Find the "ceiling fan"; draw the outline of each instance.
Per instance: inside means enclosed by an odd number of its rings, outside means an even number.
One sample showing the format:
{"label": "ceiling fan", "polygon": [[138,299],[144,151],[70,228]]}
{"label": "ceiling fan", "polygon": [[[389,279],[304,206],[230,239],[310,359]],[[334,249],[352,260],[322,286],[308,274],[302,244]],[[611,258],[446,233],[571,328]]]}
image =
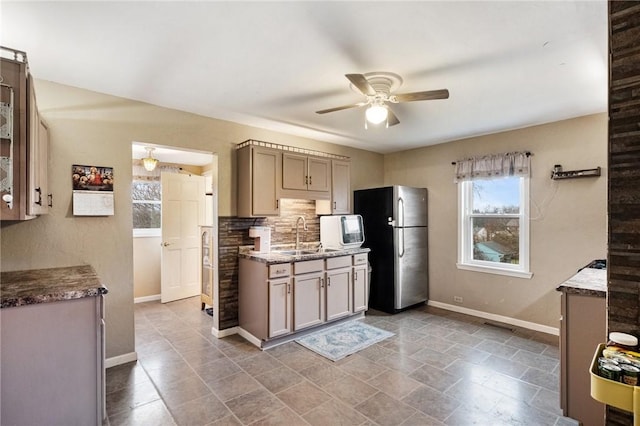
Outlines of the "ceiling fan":
{"label": "ceiling fan", "polygon": [[392,94],[402,83],[402,79],[399,75],[388,72],[374,72],[364,74],[346,74],[347,79],[351,82],[352,89],[367,97],[365,101],[347,105],[316,111],[317,114],[323,114],[357,107],[368,106],[365,115],[365,128],[368,128],[367,123],[375,124],[379,124],[386,120],[386,127],[394,126],[400,121],[386,103],[396,103],[440,99],[447,99],[450,92],[446,89],[406,93]]}

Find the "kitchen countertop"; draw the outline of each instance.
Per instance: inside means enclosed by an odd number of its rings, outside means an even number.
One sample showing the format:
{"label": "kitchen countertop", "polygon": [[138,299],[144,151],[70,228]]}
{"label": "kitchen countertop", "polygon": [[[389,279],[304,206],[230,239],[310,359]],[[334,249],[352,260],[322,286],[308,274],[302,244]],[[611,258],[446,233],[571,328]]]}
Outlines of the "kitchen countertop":
{"label": "kitchen countertop", "polygon": [[[329,251],[320,250],[314,253],[291,255],[287,255],[275,252],[279,250],[294,250],[294,246],[273,246],[270,253],[257,253],[252,250],[253,246],[240,246],[238,257],[262,262],[268,265],[272,264],[287,263],[310,260],[313,260],[344,256],[370,252],[370,248],[352,248],[341,250],[327,250]],[[317,249],[317,247],[303,247],[302,250],[310,250]]]}
{"label": "kitchen countertop", "polygon": [[556,290],[574,294],[578,294],[590,296],[605,297],[607,290],[607,273],[606,269],[584,268],[567,280],[558,286]]}
{"label": "kitchen countertop", "polygon": [[0,272],[0,308],[6,308],[43,303],[97,296],[108,292],[107,288],[102,285],[100,279],[90,265],[17,271],[5,272]]}

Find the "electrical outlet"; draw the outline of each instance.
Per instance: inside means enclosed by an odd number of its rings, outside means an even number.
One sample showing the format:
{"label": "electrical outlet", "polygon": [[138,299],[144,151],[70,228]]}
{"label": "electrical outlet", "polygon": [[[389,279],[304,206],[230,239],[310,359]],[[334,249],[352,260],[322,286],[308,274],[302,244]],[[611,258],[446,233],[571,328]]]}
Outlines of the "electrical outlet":
{"label": "electrical outlet", "polygon": [[454,302],[459,303],[463,303],[463,297],[459,296],[454,296]]}

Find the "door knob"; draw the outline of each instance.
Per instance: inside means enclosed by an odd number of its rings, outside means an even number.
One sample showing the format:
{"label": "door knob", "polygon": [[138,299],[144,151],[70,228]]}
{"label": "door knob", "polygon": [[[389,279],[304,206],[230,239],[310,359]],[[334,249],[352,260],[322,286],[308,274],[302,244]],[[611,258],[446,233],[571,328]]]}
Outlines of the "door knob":
{"label": "door knob", "polygon": [[171,244],[167,242],[164,242],[162,243],[161,244],[162,247],[165,247]]}

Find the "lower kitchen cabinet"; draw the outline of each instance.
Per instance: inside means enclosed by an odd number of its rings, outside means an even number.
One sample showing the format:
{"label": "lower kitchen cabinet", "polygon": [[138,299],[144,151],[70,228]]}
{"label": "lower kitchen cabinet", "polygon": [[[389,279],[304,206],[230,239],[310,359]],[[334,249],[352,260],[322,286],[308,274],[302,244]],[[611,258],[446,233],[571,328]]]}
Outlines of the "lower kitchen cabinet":
{"label": "lower kitchen cabinet", "polygon": [[367,309],[366,270],[367,253],[363,254],[333,257],[288,263],[271,264],[243,257],[239,258],[239,318],[240,334],[258,346],[263,347],[265,342],[340,319],[359,314]]}
{"label": "lower kitchen cabinet", "polygon": [[326,320],[330,321],[342,318],[348,316],[352,313],[351,306],[351,302],[352,284],[351,280],[352,274],[352,256],[342,256],[344,257],[328,258],[326,262]]}
{"label": "lower kitchen cabinet", "polygon": [[367,264],[363,265],[354,265],[353,272],[353,297],[352,308],[354,313],[366,311],[368,307],[368,275]]}
{"label": "lower kitchen cabinet", "polygon": [[297,262],[293,264],[294,275],[293,279],[294,303],[294,331],[296,331],[323,323],[325,320],[323,309],[325,299],[324,290],[324,264],[323,260],[312,260],[310,261]]}
{"label": "lower kitchen cabinet", "polygon": [[[52,296],[50,287],[48,293],[43,293],[43,297],[55,300],[39,303],[19,305],[0,309],[0,358],[1,364],[0,387],[0,425],[101,425],[105,416],[105,391],[103,294],[99,294],[66,300],[58,300],[57,293]],[[79,293],[105,293],[100,286],[89,290],[82,282],[92,280],[93,270],[85,265],[80,267],[62,268],[53,276],[63,281],[72,282],[77,279],[80,284],[69,291],[69,297],[75,297]],[[49,270],[37,270],[24,281],[36,288],[39,279],[51,285],[45,278]],[[3,273],[2,282],[3,297],[9,297],[4,290],[17,281],[11,281],[11,274],[25,276],[31,271],[20,271],[15,273]],[[25,299],[28,303],[38,299],[39,295]],[[59,285],[54,292],[63,287]]]}
{"label": "lower kitchen cabinet", "polygon": [[268,301],[269,305],[268,314],[268,337],[273,338],[288,334],[292,331],[292,306],[291,279],[287,277],[288,278],[269,280],[269,290]]}
{"label": "lower kitchen cabinet", "polygon": [[590,397],[590,376],[589,371],[595,350],[600,343],[605,343],[607,334],[606,307],[606,299],[604,295],[600,296],[573,293],[566,290],[562,292],[561,301],[560,355],[560,401],[563,415],[579,421],[582,426],[601,426],[605,424],[605,405]]}

